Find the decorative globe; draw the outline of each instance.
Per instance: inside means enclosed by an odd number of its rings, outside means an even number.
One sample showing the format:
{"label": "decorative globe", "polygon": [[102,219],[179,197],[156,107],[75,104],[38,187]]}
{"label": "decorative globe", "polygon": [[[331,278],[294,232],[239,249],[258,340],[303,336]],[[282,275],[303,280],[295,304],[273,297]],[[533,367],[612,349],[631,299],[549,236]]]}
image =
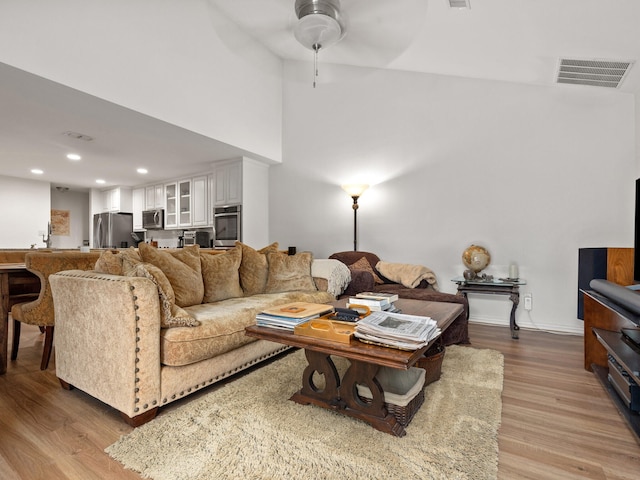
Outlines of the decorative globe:
{"label": "decorative globe", "polygon": [[487,249],[481,246],[471,245],[462,253],[462,261],[467,268],[476,274],[487,267],[489,265],[491,258]]}

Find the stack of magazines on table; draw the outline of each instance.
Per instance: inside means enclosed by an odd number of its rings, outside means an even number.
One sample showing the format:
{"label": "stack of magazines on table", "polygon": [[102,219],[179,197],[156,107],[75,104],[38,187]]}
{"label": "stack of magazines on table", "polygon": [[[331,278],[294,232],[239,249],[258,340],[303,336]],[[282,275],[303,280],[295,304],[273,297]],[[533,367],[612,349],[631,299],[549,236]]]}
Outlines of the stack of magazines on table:
{"label": "stack of magazines on table", "polygon": [[293,331],[296,325],[335,311],[331,305],[310,303],[306,302],[295,302],[267,309],[256,315],[256,325],[274,328],[280,328]]}
{"label": "stack of magazines on table", "polygon": [[429,317],[392,313],[381,311],[374,311],[362,319],[356,324],[355,337],[364,342],[405,350],[416,350],[425,346],[432,340],[442,334],[435,321]]}
{"label": "stack of magazines on table", "polygon": [[350,305],[363,305],[368,307],[372,311],[383,311],[400,313],[400,310],[393,303],[399,299],[398,294],[377,292],[362,292],[353,297],[349,297],[347,304],[347,308],[350,308]]}

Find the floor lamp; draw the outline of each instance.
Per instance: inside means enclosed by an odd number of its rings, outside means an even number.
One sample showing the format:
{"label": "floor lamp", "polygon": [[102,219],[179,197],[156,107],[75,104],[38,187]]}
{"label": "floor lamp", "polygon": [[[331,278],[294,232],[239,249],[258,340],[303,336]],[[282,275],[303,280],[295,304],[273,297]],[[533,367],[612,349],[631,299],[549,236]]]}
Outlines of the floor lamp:
{"label": "floor lamp", "polygon": [[342,188],[351,196],[353,200],[353,204],[352,206],[354,214],[354,234],[353,239],[354,247],[354,251],[357,251],[357,211],[359,206],[358,203],[358,199],[369,186],[370,185],[364,184],[351,184],[347,185],[343,185]]}

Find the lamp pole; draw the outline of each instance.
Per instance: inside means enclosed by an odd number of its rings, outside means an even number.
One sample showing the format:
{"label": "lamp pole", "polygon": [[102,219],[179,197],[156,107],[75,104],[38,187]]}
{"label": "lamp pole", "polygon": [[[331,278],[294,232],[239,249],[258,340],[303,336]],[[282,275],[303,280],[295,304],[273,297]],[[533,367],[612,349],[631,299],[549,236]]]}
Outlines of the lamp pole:
{"label": "lamp pole", "polygon": [[354,246],[354,251],[357,251],[357,211],[359,206],[357,202],[358,202],[358,200],[359,196],[355,195],[352,196],[353,201],[353,205],[352,206],[354,214],[354,236],[353,240]]}
{"label": "lamp pole", "polygon": [[358,199],[362,194],[369,186],[368,184],[351,184],[347,185],[342,185],[343,190],[349,194],[353,200],[352,208],[354,213],[354,236],[353,234],[354,251],[357,251],[357,211],[359,207],[358,203]]}

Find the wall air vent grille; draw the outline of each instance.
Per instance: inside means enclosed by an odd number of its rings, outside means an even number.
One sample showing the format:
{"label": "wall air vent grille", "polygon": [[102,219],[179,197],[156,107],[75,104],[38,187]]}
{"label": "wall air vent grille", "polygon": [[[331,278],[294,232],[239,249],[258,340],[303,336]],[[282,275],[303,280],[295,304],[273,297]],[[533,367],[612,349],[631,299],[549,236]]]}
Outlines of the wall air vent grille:
{"label": "wall air vent grille", "polygon": [[470,0],[449,0],[449,3],[451,8],[464,9],[470,9]]}
{"label": "wall air vent grille", "polygon": [[634,62],[622,61],[590,60],[568,59],[560,59],[557,78],[557,83],[595,86],[613,88],[619,87]]}

